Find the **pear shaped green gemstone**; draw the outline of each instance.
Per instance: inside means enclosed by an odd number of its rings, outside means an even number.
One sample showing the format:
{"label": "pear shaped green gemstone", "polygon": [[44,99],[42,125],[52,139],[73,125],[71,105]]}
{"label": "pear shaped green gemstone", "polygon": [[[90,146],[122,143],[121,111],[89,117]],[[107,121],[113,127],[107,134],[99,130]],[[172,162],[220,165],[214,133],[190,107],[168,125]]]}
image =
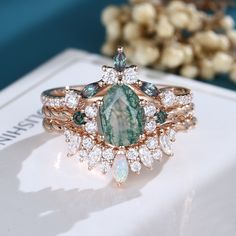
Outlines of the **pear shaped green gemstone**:
{"label": "pear shaped green gemstone", "polygon": [[139,104],[140,100],[133,90],[126,85],[113,85],[108,91],[106,95],[103,98],[103,103],[99,110],[98,122],[99,132],[105,137],[105,141],[115,146],[126,146],[137,143],[140,135],[143,134],[144,126],[144,112],[143,108]]}

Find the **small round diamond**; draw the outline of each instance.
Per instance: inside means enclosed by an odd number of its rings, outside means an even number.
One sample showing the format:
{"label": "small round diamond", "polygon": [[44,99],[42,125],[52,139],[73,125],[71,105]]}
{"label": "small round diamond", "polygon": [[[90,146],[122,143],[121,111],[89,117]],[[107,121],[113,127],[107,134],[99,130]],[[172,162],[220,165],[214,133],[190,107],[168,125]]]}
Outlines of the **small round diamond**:
{"label": "small round diamond", "polygon": [[145,106],[144,107],[144,111],[146,116],[150,117],[154,116],[157,110],[156,109],[155,105],[153,104],[149,104]]}
{"label": "small round diamond", "polygon": [[54,107],[55,103],[54,104],[54,99],[50,99],[48,102],[48,104],[49,106]]}
{"label": "small round diamond", "polygon": [[60,99],[55,99],[54,103],[55,107],[60,107],[61,105]]}
{"label": "small round diamond", "polygon": [[137,82],[138,78],[137,77],[137,73],[136,68],[132,67],[128,68],[124,71],[124,81],[128,84],[132,84],[136,82]]}
{"label": "small round diamond", "polygon": [[161,160],[162,156],[163,155],[161,150],[159,149],[154,150],[152,152],[152,156],[154,160]]}
{"label": "small round diamond", "polygon": [[156,128],[156,124],[155,120],[151,120],[147,122],[146,122],[145,126],[145,130],[148,132],[152,132],[155,131]]}
{"label": "small round diamond", "polygon": [[102,155],[104,159],[109,160],[107,161],[114,159],[114,155],[113,150],[112,148],[108,148],[104,150]]}
{"label": "small round diamond", "polygon": [[137,161],[135,161],[130,164],[131,171],[136,172],[134,173],[139,173],[141,169],[141,163]]}
{"label": "small round diamond", "polygon": [[165,106],[172,106],[174,104],[175,100],[175,96],[173,92],[169,91],[166,91],[162,93],[161,96],[162,104]]}
{"label": "small round diamond", "polygon": [[149,137],[147,141],[146,142],[147,147],[150,149],[154,149],[158,147],[158,142],[157,138],[153,137]]}
{"label": "small round diamond", "polygon": [[86,150],[82,149],[78,151],[77,156],[78,160],[82,162],[83,161],[88,157],[88,154]]}
{"label": "small round diamond", "polygon": [[135,148],[131,148],[127,151],[126,155],[129,160],[136,160],[136,159],[138,156],[138,152]]}
{"label": "small round diamond", "polygon": [[87,117],[92,118],[96,117],[97,115],[98,110],[96,106],[92,105],[91,106],[87,106],[85,109],[85,113]]}
{"label": "small round diamond", "polygon": [[85,136],[82,141],[82,144],[85,149],[88,150],[92,149],[92,148],[94,145],[94,141],[89,137],[87,137]]}
{"label": "small round diamond", "polygon": [[106,83],[108,84],[112,84],[117,83],[118,79],[117,73],[116,70],[115,70],[112,68],[106,68],[102,76],[102,80]]}
{"label": "small round diamond", "polygon": [[73,91],[70,91],[66,93],[65,98],[65,104],[68,108],[72,108],[72,109],[76,108],[79,102],[79,97],[77,93]]}
{"label": "small round diamond", "polygon": [[106,174],[111,168],[110,164],[107,162],[105,161],[101,163],[100,169],[103,174]]}
{"label": "small round diamond", "polygon": [[89,133],[91,134],[96,132],[97,130],[97,123],[94,121],[88,121],[85,125],[85,130]]}

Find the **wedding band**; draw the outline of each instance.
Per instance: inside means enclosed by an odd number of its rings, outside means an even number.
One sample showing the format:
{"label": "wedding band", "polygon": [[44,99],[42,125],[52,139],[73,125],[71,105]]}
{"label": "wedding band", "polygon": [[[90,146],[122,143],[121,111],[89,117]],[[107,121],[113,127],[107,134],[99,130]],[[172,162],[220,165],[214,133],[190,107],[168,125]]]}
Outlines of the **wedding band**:
{"label": "wedding band", "polygon": [[122,48],[118,48],[118,52],[114,58],[114,67],[103,66],[103,72],[102,79],[97,82],[83,86],[75,86],[50,89],[43,92],[41,98],[43,105],[42,111],[44,115],[43,126],[48,132],[63,133],[68,144],[68,156],[74,156],[80,160],[87,162],[89,171],[99,166],[104,175],[112,168],[114,178],[118,184],[124,183],[128,176],[129,170],[138,174],[143,166],[151,168],[155,160],[160,161],[164,156],[169,156],[173,155],[172,144],[175,140],[175,136],[176,132],[190,129],[196,125],[196,118],[194,115],[194,108],[192,92],[188,88],[170,86],[156,85],[138,79],[137,72],[137,66],[126,66],[126,58]]}

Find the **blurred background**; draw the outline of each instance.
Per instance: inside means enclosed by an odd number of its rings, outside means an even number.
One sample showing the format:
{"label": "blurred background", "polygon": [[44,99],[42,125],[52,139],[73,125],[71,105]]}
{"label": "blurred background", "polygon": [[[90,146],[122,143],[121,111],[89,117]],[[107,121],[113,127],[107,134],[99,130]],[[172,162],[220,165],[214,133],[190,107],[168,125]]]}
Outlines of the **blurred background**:
{"label": "blurred background", "polygon": [[[236,20],[236,10],[234,6],[234,1],[187,1],[189,5],[181,8],[181,4],[171,5],[170,1],[164,1],[162,4],[160,1],[94,0],[43,0],[39,1],[29,0],[10,0],[12,1],[0,0],[0,27],[1,31],[0,38],[0,89],[4,88],[49,59],[67,48],[76,48],[95,53],[102,53],[111,57],[109,50],[113,47],[107,48],[111,43],[114,47],[118,44],[124,44],[130,51],[129,56],[136,55],[137,45],[137,40],[131,39],[126,40],[128,36],[121,32],[118,36],[111,35],[115,33],[109,31],[109,22],[106,22],[109,17],[119,22],[119,30],[124,30],[125,25],[132,22],[131,30],[139,28],[140,32],[137,37],[140,45],[140,38],[144,46],[148,44],[148,47],[154,47],[158,50],[153,60],[140,61],[140,64],[175,73],[184,75],[234,90],[236,90],[236,66],[234,56],[236,37],[233,31],[234,23],[232,20]],[[169,48],[170,44],[178,49],[179,45],[187,44],[193,48],[191,61],[186,68],[186,64],[177,63],[176,66],[165,64],[162,57],[164,49]],[[226,70],[219,71],[206,79],[201,78],[201,72],[202,58],[209,58],[209,63],[214,60],[221,65],[230,63],[230,67]],[[191,31],[184,23],[184,15],[190,15],[189,11],[193,12],[201,11],[198,16],[203,17],[203,23],[198,29]],[[218,35],[223,35],[223,49],[215,48],[208,49],[206,45],[201,44],[201,38],[212,37],[212,32]],[[156,39],[162,30],[156,27],[165,17],[173,29],[171,39],[161,38]],[[178,22],[183,22],[183,25],[176,25],[171,19],[173,13]],[[195,47],[198,42],[201,47],[201,55],[197,54]],[[153,15],[154,17],[150,24],[149,18],[145,23],[146,16]],[[207,31],[207,35],[195,35],[198,33]],[[123,16],[124,13],[128,15],[121,20],[116,17]],[[141,53],[140,58],[149,57]],[[170,54],[175,56],[175,51]],[[192,41],[193,38],[200,41]],[[108,7],[113,4],[113,8]],[[176,12],[181,14],[176,16]],[[119,12],[118,16],[114,15]],[[214,40],[217,38],[213,35]],[[201,6],[197,5],[201,2]],[[108,9],[106,13],[104,9]],[[164,15],[164,18],[159,16]],[[230,58],[226,57],[228,54]]]}

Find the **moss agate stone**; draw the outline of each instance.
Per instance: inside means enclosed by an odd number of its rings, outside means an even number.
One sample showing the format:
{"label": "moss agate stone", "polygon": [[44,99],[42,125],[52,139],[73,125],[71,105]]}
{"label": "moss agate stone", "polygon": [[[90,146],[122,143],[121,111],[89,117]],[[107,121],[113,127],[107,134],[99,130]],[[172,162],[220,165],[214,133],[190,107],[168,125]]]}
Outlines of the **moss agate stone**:
{"label": "moss agate stone", "polygon": [[106,142],[111,144],[115,146],[126,146],[134,144],[138,141],[140,135],[143,134],[144,126],[144,109],[140,106],[138,97],[132,89],[126,85],[113,85],[107,92],[107,93],[103,98],[103,103],[99,110],[99,121],[98,119],[100,133],[104,136]]}

